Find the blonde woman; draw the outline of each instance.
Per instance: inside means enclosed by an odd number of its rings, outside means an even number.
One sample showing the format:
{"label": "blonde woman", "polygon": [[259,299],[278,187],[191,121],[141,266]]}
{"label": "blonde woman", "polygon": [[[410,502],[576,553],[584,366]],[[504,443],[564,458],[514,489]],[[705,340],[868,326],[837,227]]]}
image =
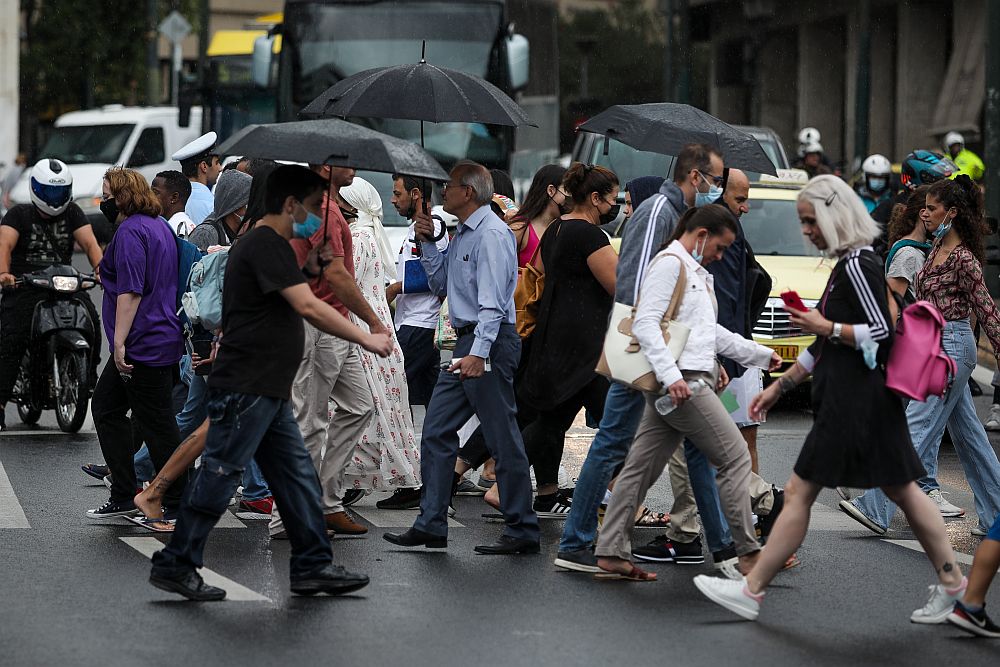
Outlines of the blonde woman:
{"label": "blonde woman", "polygon": [[[347,468],[345,485],[350,489],[369,491],[420,488],[419,444],[415,437],[402,354],[399,344],[394,340],[393,352],[386,359],[366,351],[361,352],[362,367],[372,393],[375,408],[373,416],[356,446]],[[385,284],[395,279],[395,254],[391,251],[382,226],[382,202],[373,185],[356,176],[352,184],[341,189],[340,196],[349,209],[357,216],[350,225],[353,243],[353,259],[357,284],[368,304],[389,331],[393,330],[391,313],[385,295]],[[368,326],[352,313],[351,320],[366,332]]]}
{"label": "blonde woman", "polygon": [[812,399],[815,420],[785,488],[785,505],[756,563],[741,581],[699,575],[693,582],[711,600],[746,619],[755,620],[768,585],[804,540],[813,503],[824,486],[878,487],[903,510],[940,580],[933,588],[927,606],[912,613],[911,622],[942,623],[966,587],[938,509],[915,482],[925,473],[912,444],[901,399],[885,386],[884,366],[892,344],[892,323],[882,262],[870,246],[880,231],[855,193],[839,177],[824,175],[812,179],[798,196],[798,212],[804,234],[818,249],[837,260],[818,308],[803,312],[788,308],[792,324],[818,337],[792,368],[751,402],[750,418],[761,421],[780,396],[813,374]]}

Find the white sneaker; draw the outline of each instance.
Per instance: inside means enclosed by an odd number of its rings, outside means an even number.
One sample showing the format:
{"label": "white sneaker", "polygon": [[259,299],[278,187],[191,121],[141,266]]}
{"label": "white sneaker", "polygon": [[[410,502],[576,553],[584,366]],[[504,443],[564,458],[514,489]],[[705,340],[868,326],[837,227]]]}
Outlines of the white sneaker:
{"label": "white sneaker", "polygon": [[859,509],[850,501],[843,500],[838,505],[839,509],[852,518],[876,534],[881,536],[886,534],[886,529],[880,526],[873,521]]}
{"label": "white sneaker", "polygon": [[757,619],[759,613],[760,601],[764,595],[756,596],[750,593],[742,576],[739,580],[734,580],[703,575],[699,575],[694,578],[695,585],[707,598],[743,618],[752,621]]}
{"label": "white sneaker", "polygon": [[940,584],[929,586],[930,595],[927,603],[920,609],[914,611],[911,615],[910,622],[924,624],[941,624],[946,623],[947,616],[952,612],[956,601],[960,600],[967,586],[967,580],[964,576],[958,589],[952,593],[947,592],[944,586]]}
{"label": "white sneaker", "polygon": [[971,536],[984,537],[988,534],[988,530],[978,525],[970,530]]}
{"label": "white sneaker", "polygon": [[927,493],[928,497],[934,502],[943,517],[951,518],[964,516],[966,512],[961,508],[952,504],[943,498],[943,492],[939,489],[934,489]]}
{"label": "white sneaker", "polygon": [[864,490],[851,487],[836,487],[836,491],[841,498],[846,501],[849,501],[863,494]]}
{"label": "white sneaker", "polygon": [[989,431],[1000,431],[1000,403],[991,405],[988,417],[984,424],[985,429]]}
{"label": "white sneaker", "polygon": [[734,581],[744,581],[744,576],[740,571],[738,567],[738,559],[730,559],[721,563],[721,566],[716,568],[725,578]]}

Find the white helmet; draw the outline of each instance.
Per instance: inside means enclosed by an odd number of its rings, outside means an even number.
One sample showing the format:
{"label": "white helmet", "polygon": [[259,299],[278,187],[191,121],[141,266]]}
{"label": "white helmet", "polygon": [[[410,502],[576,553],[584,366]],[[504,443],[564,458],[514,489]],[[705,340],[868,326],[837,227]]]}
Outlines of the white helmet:
{"label": "white helmet", "polygon": [[819,130],[813,127],[806,127],[801,129],[798,136],[799,143],[803,146],[813,143],[820,143],[821,137]]}
{"label": "white helmet", "polygon": [[886,157],[880,154],[874,154],[867,157],[862,164],[862,170],[865,175],[882,176],[888,177],[891,173],[891,163]]}
{"label": "white helmet", "polygon": [[67,165],[62,161],[55,159],[42,159],[37,162],[32,169],[30,176],[30,196],[33,203],[40,211],[51,216],[58,216],[66,210],[72,198],[72,188],[73,178]]}
{"label": "white helmet", "polygon": [[823,148],[821,144],[817,141],[806,143],[801,146],[801,151],[803,156],[812,153],[823,153]]}
{"label": "white helmet", "polygon": [[947,148],[955,144],[961,144],[964,148],[964,137],[960,133],[953,131],[946,133],[944,140],[944,147]]}

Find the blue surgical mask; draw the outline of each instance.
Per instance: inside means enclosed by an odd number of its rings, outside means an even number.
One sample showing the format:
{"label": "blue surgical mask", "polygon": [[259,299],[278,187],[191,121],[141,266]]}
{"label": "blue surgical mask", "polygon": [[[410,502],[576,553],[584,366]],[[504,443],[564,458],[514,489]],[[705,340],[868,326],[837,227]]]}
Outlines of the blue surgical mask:
{"label": "blue surgical mask", "polygon": [[714,203],[722,196],[723,192],[722,188],[717,186],[707,180],[704,175],[699,173],[709,186],[709,190],[705,193],[697,192],[695,198],[695,207],[697,208]]}
{"label": "blue surgical mask", "polygon": [[931,234],[936,238],[942,238],[949,232],[953,225],[953,221],[949,220],[946,224],[943,223],[936,228]]}
{"label": "blue surgical mask", "polygon": [[868,187],[871,192],[876,193],[881,193],[887,187],[888,183],[888,179],[884,178],[879,178],[873,177],[868,179]]}
{"label": "blue surgical mask", "polygon": [[691,254],[693,258],[697,263],[701,264],[704,257],[704,250],[707,245],[707,236],[699,251],[697,241],[693,250]]}
{"label": "blue surgical mask", "polygon": [[317,215],[303,208],[307,214],[304,222],[293,222],[293,238],[309,238],[322,226],[322,219]]}

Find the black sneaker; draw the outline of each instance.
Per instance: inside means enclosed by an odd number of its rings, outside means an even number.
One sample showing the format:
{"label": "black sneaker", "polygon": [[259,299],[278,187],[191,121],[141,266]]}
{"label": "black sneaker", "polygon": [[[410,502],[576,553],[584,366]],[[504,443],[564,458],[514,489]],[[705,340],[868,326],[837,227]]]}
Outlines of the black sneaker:
{"label": "black sneaker", "polygon": [[758,536],[762,543],[766,543],[768,537],[783,507],[784,501],[784,491],[775,487],[773,490],[773,503],[770,513],[764,516],[759,517],[758,526],[759,535]]}
{"label": "black sneaker", "polygon": [[366,495],[364,490],[358,489],[349,489],[344,494],[342,501],[343,506],[346,507],[350,506],[354,504]]}
{"label": "black sneaker", "polygon": [[98,519],[113,518],[132,515],[137,513],[138,511],[134,504],[131,500],[123,502],[118,502],[110,500],[99,508],[88,510],[85,515],[91,519]]}
{"label": "black sneaker", "polygon": [[150,574],[149,583],[158,589],[179,594],[190,600],[197,601],[220,601],[226,598],[226,590],[206,584],[195,570],[179,577],[167,577]]}
{"label": "black sneaker", "polygon": [[419,509],[421,498],[421,488],[397,488],[391,496],[382,500],[376,502],[376,508],[388,510],[396,510]]}
{"label": "black sneaker", "polygon": [[319,593],[326,593],[330,595],[336,595],[349,593],[361,589],[369,584],[369,579],[366,575],[349,572],[340,566],[328,565],[310,574],[291,581],[291,591],[296,594],[310,596]]}
{"label": "black sneaker", "polygon": [[635,558],[650,562],[670,562],[678,564],[700,564],[705,562],[700,538],[696,538],[692,543],[674,543],[665,534],[654,539],[643,547],[633,548],[632,553]]}
{"label": "black sneaker", "polygon": [[565,519],[569,514],[571,510],[571,500],[556,493],[536,496],[533,504],[533,508],[539,519]]}
{"label": "black sneaker", "polygon": [[960,600],[955,603],[953,611],[945,618],[948,622],[970,633],[980,636],[994,638],[1000,638],[1000,628],[988,616],[983,608],[976,612],[970,611]]}
{"label": "black sneaker", "polygon": [[89,463],[80,467],[84,473],[102,482],[104,478],[110,475],[110,471],[107,465]]}

